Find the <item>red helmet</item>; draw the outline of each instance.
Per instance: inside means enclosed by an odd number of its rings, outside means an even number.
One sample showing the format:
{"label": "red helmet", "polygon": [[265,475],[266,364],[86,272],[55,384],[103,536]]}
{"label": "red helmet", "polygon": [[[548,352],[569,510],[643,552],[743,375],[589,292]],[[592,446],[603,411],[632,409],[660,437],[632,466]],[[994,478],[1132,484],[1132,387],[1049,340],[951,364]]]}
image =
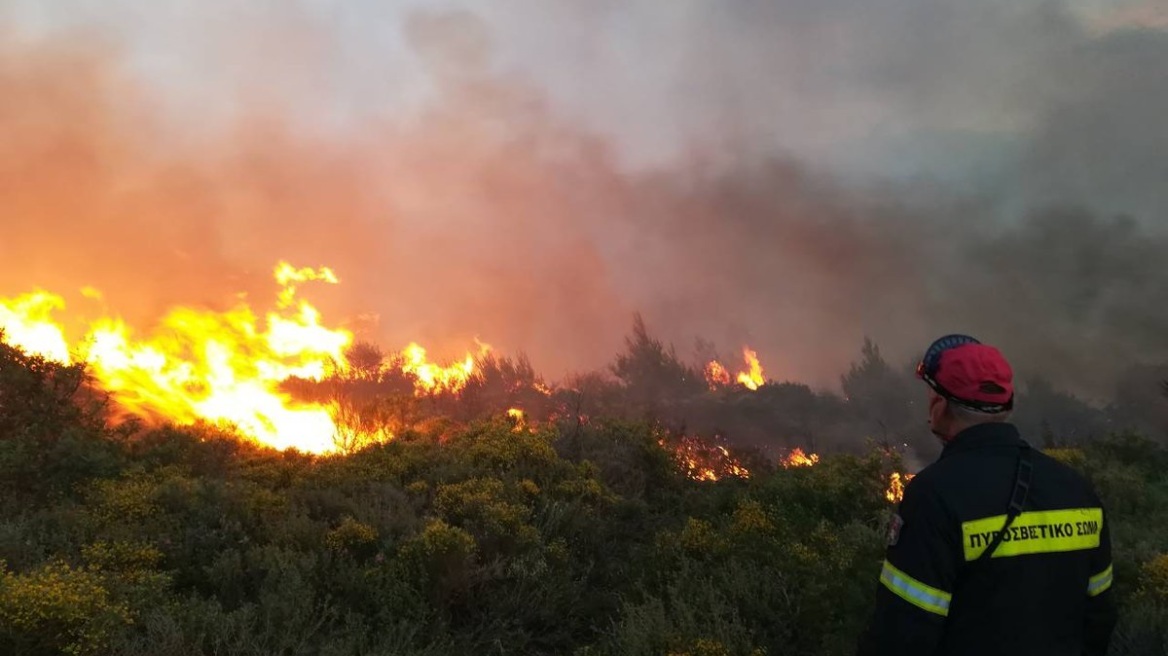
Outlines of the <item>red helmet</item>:
{"label": "red helmet", "polygon": [[935,341],[928,349],[917,367],[917,375],[941,396],[952,402],[978,412],[994,414],[1012,409],[1014,397],[1012,368],[999,350],[967,335],[948,335]]}

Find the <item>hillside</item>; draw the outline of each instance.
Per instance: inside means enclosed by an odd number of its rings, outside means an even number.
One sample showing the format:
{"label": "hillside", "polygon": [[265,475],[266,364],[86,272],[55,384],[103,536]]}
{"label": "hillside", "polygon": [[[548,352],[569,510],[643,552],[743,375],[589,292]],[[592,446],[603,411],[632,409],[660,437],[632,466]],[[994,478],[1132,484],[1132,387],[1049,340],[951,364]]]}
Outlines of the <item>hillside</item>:
{"label": "hillside", "polygon": [[[743,456],[749,475],[698,481],[689,476],[659,429],[629,421],[549,422],[535,428],[514,417],[440,423],[346,455],[318,456],[259,448],[211,426],[143,428],[131,422],[110,427],[101,398],[86,391],[82,368],[52,363],[0,344],[0,641],[17,654],[553,654],[596,655],[849,654],[870,608],[881,554],[883,525],[894,505],[885,498],[888,476],[900,466],[897,456],[873,445],[865,454],[825,454],[812,466],[776,466]],[[1130,433],[1050,451],[1091,475],[1114,518],[1116,589],[1124,607],[1114,654],[1163,654],[1168,637],[1168,450]]]}

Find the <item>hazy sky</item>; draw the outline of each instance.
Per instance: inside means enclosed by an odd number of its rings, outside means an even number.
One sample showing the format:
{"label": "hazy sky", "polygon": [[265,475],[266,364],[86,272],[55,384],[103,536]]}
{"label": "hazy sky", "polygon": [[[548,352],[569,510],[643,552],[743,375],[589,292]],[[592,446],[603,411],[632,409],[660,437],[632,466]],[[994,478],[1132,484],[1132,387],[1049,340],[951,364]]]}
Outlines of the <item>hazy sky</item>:
{"label": "hazy sky", "polygon": [[965,176],[985,158],[1012,156],[1007,146],[1017,135],[1035,129],[1052,104],[1077,91],[1064,80],[1066,58],[1122,28],[1168,29],[1168,0],[963,1],[959,0],[590,0],[586,1],[504,0],[477,2],[407,0],[50,0],[0,0],[0,17],[20,31],[39,35],[73,27],[98,31],[127,55],[134,68],[160,86],[175,109],[203,117],[229,111],[246,95],[251,103],[262,97],[314,125],[350,126],[357,117],[407,114],[428,94],[432,81],[409,37],[420,14],[465,10],[461,25],[447,27],[498,71],[538,86],[568,115],[616,137],[628,157],[639,162],[675,155],[693,143],[735,139],[735,146],[786,150],[845,171]]}

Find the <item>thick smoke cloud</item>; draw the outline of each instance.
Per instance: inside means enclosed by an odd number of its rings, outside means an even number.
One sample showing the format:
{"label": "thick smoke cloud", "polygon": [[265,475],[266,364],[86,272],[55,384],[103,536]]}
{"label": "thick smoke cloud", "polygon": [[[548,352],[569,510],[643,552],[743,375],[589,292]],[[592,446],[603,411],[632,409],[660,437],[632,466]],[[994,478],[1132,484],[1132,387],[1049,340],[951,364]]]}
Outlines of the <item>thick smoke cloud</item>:
{"label": "thick smoke cloud", "polygon": [[[603,366],[619,348],[637,310],[686,356],[697,336],[714,340],[728,361],[744,341],[759,349],[773,377],[833,386],[867,334],[900,366],[940,331],[970,331],[1003,345],[1025,375],[1042,374],[1079,393],[1106,396],[1129,364],[1168,359],[1163,181],[1168,159],[1157,120],[1168,107],[1168,74],[1162,65],[1168,34],[1154,27],[1100,28],[1062,3],[815,2],[643,3],[535,4],[513,0],[474,12],[365,8],[376,19],[360,22],[340,8],[332,19],[308,8],[270,25],[271,7],[183,41],[214,44],[222,79],[196,62],[170,66],[164,83],[143,74],[142,54],[100,45],[129,38],[94,16],[95,33],[7,41],[0,53],[1,294],[39,285],[71,292],[84,283],[105,289],[108,303],[143,326],[169,302],[222,302],[240,289],[262,298],[274,259],[336,267],[344,284],[314,296],[329,315],[360,318],[368,336],[393,347],[416,339],[454,356],[477,336],[506,352],[526,351],[549,376]],[[373,32],[395,44],[382,72],[359,46]],[[409,103],[388,105],[399,80]]]}

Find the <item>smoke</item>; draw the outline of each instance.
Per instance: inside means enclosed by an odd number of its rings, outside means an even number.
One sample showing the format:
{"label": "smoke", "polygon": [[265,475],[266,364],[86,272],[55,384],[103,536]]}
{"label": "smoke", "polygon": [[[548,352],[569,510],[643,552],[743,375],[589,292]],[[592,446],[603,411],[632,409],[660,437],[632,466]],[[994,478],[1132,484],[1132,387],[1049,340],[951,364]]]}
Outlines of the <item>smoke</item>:
{"label": "smoke", "polygon": [[[1024,375],[1041,374],[1078,393],[1106,396],[1129,365],[1168,359],[1168,268],[1163,267],[1168,151],[1158,119],[1168,108],[1168,34],[1142,10],[1092,15],[1068,3],[807,2],[541,3],[506,0],[475,12],[305,4],[293,12],[262,3],[219,24],[192,3],[179,12],[206,28],[195,36],[148,14],[130,26],[116,6],[80,18],[87,31],[6,39],[0,47],[0,295],[40,286],[71,293],[88,284],[106,291],[105,302],[144,328],[169,303],[230,303],[239,290],[263,298],[276,259],[337,269],[340,287],[306,291],[329,316],[360,320],[363,336],[395,348],[415,339],[453,357],[480,338],[503,352],[524,352],[549,376],[603,366],[618,351],[637,311],[685,356],[698,336],[715,341],[727,361],[749,342],[774,378],[833,386],[869,335],[900,365],[942,331],[971,332],[1002,346]],[[147,34],[159,60],[143,57],[139,34]]]}

